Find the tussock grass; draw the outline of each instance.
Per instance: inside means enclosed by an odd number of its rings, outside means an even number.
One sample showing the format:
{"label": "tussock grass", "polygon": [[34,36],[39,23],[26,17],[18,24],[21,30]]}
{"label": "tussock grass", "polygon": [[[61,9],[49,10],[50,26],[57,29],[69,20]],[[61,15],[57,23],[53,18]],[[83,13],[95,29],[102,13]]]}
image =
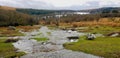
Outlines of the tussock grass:
{"label": "tussock grass", "polygon": [[77,42],[72,43],[68,43],[64,44],[64,46],[67,50],[68,49],[75,51],[81,51],[87,53],[93,54],[99,56],[101,56],[107,58],[120,58],[120,38],[118,37],[100,37],[94,40],[85,40],[85,37],[81,37],[83,38],[81,39]]}

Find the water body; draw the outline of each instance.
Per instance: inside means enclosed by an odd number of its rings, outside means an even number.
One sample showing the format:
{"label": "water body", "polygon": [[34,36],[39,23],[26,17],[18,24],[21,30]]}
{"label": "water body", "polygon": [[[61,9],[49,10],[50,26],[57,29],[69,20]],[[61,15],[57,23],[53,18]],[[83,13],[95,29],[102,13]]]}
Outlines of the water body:
{"label": "water body", "polygon": [[[20,38],[22,39],[17,42],[12,44],[15,46],[15,47],[19,49],[19,51],[23,51],[27,53],[28,54],[21,57],[22,58],[100,58],[102,57],[91,55],[92,54],[88,54],[81,52],[73,51],[65,49],[64,50],[63,44],[67,42],[69,42],[69,39],[68,41],[67,37],[72,36],[81,36],[86,34],[82,33],[79,33],[75,31],[73,31],[70,33],[66,31],[61,30],[57,29],[59,30],[51,30],[44,26],[39,29],[39,30],[26,33],[23,33],[27,35],[25,36]],[[48,41],[43,43],[39,42],[35,41],[37,40],[33,40],[29,39],[35,36],[32,35],[36,35],[39,34],[39,36],[47,37],[49,39]],[[41,34],[38,33],[41,32]]]}

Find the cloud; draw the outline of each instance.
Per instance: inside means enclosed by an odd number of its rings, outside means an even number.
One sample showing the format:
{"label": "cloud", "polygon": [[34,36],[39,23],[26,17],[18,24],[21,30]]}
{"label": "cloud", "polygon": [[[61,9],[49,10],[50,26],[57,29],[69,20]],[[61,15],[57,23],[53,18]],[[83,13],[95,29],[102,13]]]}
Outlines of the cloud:
{"label": "cloud", "polygon": [[113,0],[115,1],[111,0],[91,0],[93,1],[89,0],[90,1],[87,0],[82,1],[85,2],[81,4],[83,5],[75,5],[68,7],[64,7],[67,9],[79,10],[80,9],[91,9],[95,8],[108,7],[120,7],[120,1],[118,0]]}
{"label": "cloud", "polygon": [[28,8],[43,9],[74,9],[72,10],[86,9],[96,8],[103,7],[120,7],[120,1],[118,0],[0,0],[0,5],[9,6],[20,8]]}
{"label": "cloud", "polygon": [[104,1],[103,3],[103,0],[100,4],[101,7],[120,7],[120,1],[116,0],[117,1],[113,0],[115,1],[111,0],[113,1]]}
{"label": "cloud", "polygon": [[54,6],[50,4],[40,1],[34,0],[28,0],[30,1],[26,0],[0,0],[0,5],[9,6],[20,8],[29,8],[42,9],[52,9]]}

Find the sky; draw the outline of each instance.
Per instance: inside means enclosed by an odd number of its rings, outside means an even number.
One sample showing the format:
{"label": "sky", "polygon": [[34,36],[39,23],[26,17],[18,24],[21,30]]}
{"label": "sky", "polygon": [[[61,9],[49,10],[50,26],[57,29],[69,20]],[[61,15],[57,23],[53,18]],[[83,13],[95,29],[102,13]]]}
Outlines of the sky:
{"label": "sky", "polygon": [[56,10],[63,9],[75,10],[90,9],[96,8],[107,7],[120,7],[120,0],[0,0],[0,5],[5,6],[9,6],[19,8],[26,8],[41,9],[52,9]]}

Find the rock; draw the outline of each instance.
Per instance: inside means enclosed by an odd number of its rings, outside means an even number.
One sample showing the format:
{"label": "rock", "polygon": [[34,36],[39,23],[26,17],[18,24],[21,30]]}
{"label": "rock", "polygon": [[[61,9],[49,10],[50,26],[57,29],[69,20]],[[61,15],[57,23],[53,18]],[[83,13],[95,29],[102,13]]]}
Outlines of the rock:
{"label": "rock", "polygon": [[72,31],[73,30],[68,30],[68,33],[71,33]]}
{"label": "rock", "polygon": [[116,37],[120,36],[120,32],[113,32],[108,34],[107,35],[107,36],[114,37]]}
{"label": "rock", "polygon": [[17,39],[7,39],[5,42],[5,43],[16,42],[19,40]]}
{"label": "rock", "polygon": [[116,34],[112,34],[111,37],[115,37],[119,36],[119,33],[114,33]]}
{"label": "rock", "polygon": [[68,38],[70,42],[77,42],[79,38],[78,36],[73,36],[71,37],[66,37]]}
{"label": "rock", "polygon": [[10,26],[9,25],[8,30],[16,30],[16,27],[12,26]]}
{"label": "rock", "polygon": [[97,37],[93,34],[90,34],[90,32],[87,36],[87,40],[93,40]]}
{"label": "rock", "polygon": [[73,28],[71,28],[72,31],[77,31]]}

